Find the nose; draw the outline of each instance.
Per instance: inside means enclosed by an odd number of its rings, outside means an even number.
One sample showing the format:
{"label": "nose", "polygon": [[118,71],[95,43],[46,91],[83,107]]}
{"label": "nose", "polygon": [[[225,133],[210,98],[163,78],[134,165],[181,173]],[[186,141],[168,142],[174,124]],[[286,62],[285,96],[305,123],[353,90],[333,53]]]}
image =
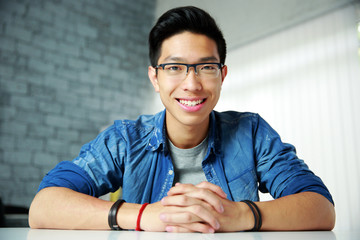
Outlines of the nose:
{"label": "nose", "polygon": [[197,76],[197,75],[196,71],[194,67],[188,69],[186,76],[182,83],[182,87],[184,91],[197,91],[202,90],[202,85],[201,81]]}

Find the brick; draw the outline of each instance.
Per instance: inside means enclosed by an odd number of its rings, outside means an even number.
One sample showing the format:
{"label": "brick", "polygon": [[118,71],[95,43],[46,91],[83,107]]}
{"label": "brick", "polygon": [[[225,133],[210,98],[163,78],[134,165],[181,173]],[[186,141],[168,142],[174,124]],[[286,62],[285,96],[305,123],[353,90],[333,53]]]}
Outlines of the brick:
{"label": "brick", "polygon": [[12,107],[5,106],[1,106],[3,107],[0,107],[0,120],[6,120],[4,121],[8,120],[13,119],[16,113],[16,109]]}
{"label": "brick", "polygon": [[29,68],[36,71],[46,73],[50,73],[54,71],[54,65],[49,62],[46,62],[42,60],[34,58],[30,58],[29,61]]}
{"label": "brick", "polygon": [[4,151],[4,161],[7,163],[15,165],[29,165],[31,162],[31,153],[28,151]]}
{"label": "brick", "polygon": [[66,32],[65,35],[65,41],[66,41],[70,44],[75,45],[79,47],[81,47],[81,49],[85,49],[86,47],[86,38],[80,37],[75,33],[70,32]]}
{"label": "brick", "polygon": [[86,107],[87,109],[96,110],[100,110],[101,106],[101,101],[99,99],[95,99],[91,97],[82,97],[80,103],[80,104],[82,107]]}
{"label": "brick", "polygon": [[78,141],[79,137],[79,132],[75,130],[70,130],[60,129],[57,131],[56,138],[61,140],[65,140],[69,142]]}
{"label": "brick", "polygon": [[58,51],[64,54],[66,54],[72,56],[79,57],[80,55],[80,48],[76,46],[62,42],[59,42],[57,45],[57,47]]}
{"label": "brick", "polygon": [[40,47],[46,50],[57,51],[57,42],[55,38],[49,38],[52,36],[50,32],[47,37],[43,35],[35,35],[33,40],[32,43],[33,44],[38,47]]}
{"label": "brick", "polygon": [[2,10],[8,12],[13,13],[17,13],[15,14],[21,15],[25,13],[26,7],[25,5],[17,3],[18,2],[12,1],[7,1],[5,4],[5,2],[1,4],[1,6]]}
{"label": "brick", "polygon": [[12,39],[8,38],[10,37],[4,36],[2,35],[0,38],[0,50],[15,51],[16,49],[16,42]]}
{"label": "brick", "polygon": [[100,19],[104,18],[104,13],[102,9],[100,9],[96,6],[90,5],[91,4],[86,4],[84,7],[83,11],[87,14],[98,19]]}
{"label": "brick", "polygon": [[5,35],[10,36],[16,39],[18,39],[28,42],[32,41],[31,40],[32,35],[31,31],[27,30],[20,26],[9,26],[5,31]]}
{"label": "brick", "polygon": [[46,101],[40,101],[39,104],[39,110],[44,113],[48,113],[59,114],[62,112],[62,108],[63,108],[61,104],[51,101],[52,102]]}
{"label": "brick", "polygon": [[93,74],[86,72],[81,72],[79,75],[79,80],[84,83],[88,83],[97,85],[98,83],[99,85],[100,79],[99,75],[95,74]]}
{"label": "brick", "polygon": [[54,115],[50,114],[52,115],[47,115],[45,118],[45,124],[48,126],[58,127],[65,128],[69,128],[71,121],[71,120],[63,116],[58,115]]}
{"label": "brick", "polygon": [[88,84],[83,84],[76,82],[70,82],[69,84],[70,90],[71,88],[74,94],[78,94],[82,96],[90,96],[92,91],[92,86]]}
{"label": "brick", "polygon": [[47,23],[51,23],[53,22],[53,18],[51,13],[47,11],[43,11],[45,10],[39,7],[36,7],[32,5],[31,4],[28,10],[28,16],[44,22]]}
{"label": "brick", "polygon": [[64,141],[65,140],[52,139],[48,139],[46,142],[46,151],[50,152],[51,153],[58,154],[62,152],[67,151],[70,145],[69,143]]}
{"label": "brick", "polygon": [[80,142],[85,143],[89,142],[95,139],[97,135],[98,135],[100,131],[94,131],[90,132],[86,131],[87,132],[82,132],[80,135]]}
{"label": "brick", "polygon": [[86,37],[95,38],[97,37],[97,30],[95,28],[88,26],[90,25],[86,25],[84,24],[80,23],[75,26],[77,26],[77,30],[78,34]]}
{"label": "brick", "polygon": [[21,180],[25,180],[38,179],[40,175],[40,171],[38,168],[31,166],[23,167],[25,166],[13,166],[14,175],[18,177],[17,178]]}
{"label": "brick", "polygon": [[27,84],[22,82],[17,82],[10,79],[4,78],[5,79],[0,79],[0,88],[3,90],[5,90],[10,93],[15,93],[26,94],[28,90]]}
{"label": "brick", "polygon": [[40,73],[36,72],[27,71],[23,70],[17,70],[13,80],[20,81],[27,83],[43,84],[44,82],[44,75]]}
{"label": "brick", "polygon": [[37,112],[25,110],[18,110],[15,115],[14,117],[17,121],[18,122],[28,123],[33,124],[43,124],[43,122],[44,116],[40,114]]}
{"label": "brick", "polygon": [[87,120],[71,119],[71,124],[70,124],[72,129],[81,130],[85,130],[92,129],[93,127],[93,125]]}
{"label": "brick", "polygon": [[45,139],[49,138],[54,137],[55,132],[55,128],[51,126],[46,126],[42,124],[38,124],[29,124],[27,133],[29,137],[43,138]]}
{"label": "brick", "polygon": [[14,66],[12,66],[4,64],[0,64],[0,76],[10,76],[10,77],[14,75]]}
{"label": "brick", "polygon": [[67,60],[67,57],[63,54],[56,53],[47,51],[44,51],[43,58],[45,61],[49,61],[53,63],[54,65],[58,65],[62,66],[66,64]]}
{"label": "brick", "polygon": [[89,64],[90,70],[91,72],[97,74],[108,74],[110,72],[109,67],[103,64],[95,63],[91,63]]}
{"label": "brick", "polygon": [[72,68],[79,70],[84,70],[86,69],[88,65],[87,61],[82,60],[77,58],[72,58],[72,57],[68,59],[68,65],[71,69]]}
{"label": "brick", "polygon": [[113,56],[107,55],[105,56],[104,57],[104,63],[109,66],[115,67],[119,67],[120,63],[119,59]]}
{"label": "brick", "polygon": [[9,134],[17,136],[24,136],[26,133],[27,129],[27,125],[23,123],[16,121],[2,121],[4,122],[0,122],[0,130],[1,134],[6,133],[4,134]]}
{"label": "brick", "polygon": [[28,137],[26,138],[21,138],[17,139],[17,145],[18,149],[22,150],[31,151],[38,151],[43,150],[44,144],[44,140],[36,138],[32,138]]}
{"label": "brick", "polygon": [[32,199],[36,193],[40,183],[40,179],[42,179],[43,175],[41,173],[37,176],[41,178],[39,178],[32,180],[28,180],[24,182],[24,187],[25,191],[24,192],[25,194],[29,194]]}
{"label": "brick", "polygon": [[31,96],[39,100],[54,100],[55,90],[54,88],[41,85],[31,84],[30,87],[30,96]]}
{"label": "brick", "polygon": [[65,105],[64,108],[64,116],[65,116],[72,119],[72,118],[83,119],[85,120],[89,114],[89,110],[82,108],[81,108],[77,106],[69,105]]}
{"label": "brick", "polygon": [[82,50],[82,56],[89,60],[94,61],[92,62],[97,62],[101,61],[101,54],[99,52],[92,50],[88,48],[86,49],[87,48],[83,49]]}
{"label": "brick", "polygon": [[56,94],[56,98],[55,100],[60,103],[66,104],[77,105],[79,101],[79,97],[77,95],[67,92],[62,91],[58,91]]}
{"label": "brick", "polygon": [[[9,151],[15,149],[16,144],[15,143],[15,136],[12,134],[0,134],[0,149],[6,150],[5,149]],[[1,122],[0,125],[1,127]]]}
{"label": "brick", "polygon": [[36,101],[30,97],[25,95],[17,95],[13,94],[11,97],[11,101],[10,101],[12,105],[17,107],[21,109],[34,110],[36,109]]}
{"label": "brick", "polygon": [[43,167],[46,166],[53,167],[57,164],[58,160],[58,159],[57,155],[41,152],[36,152],[34,155],[34,159],[33,161],[35,165],[35,166],[39,166]]}
{"label": "brick", "polygon": [[43,51],[39,48],[33,45],[27,44],[25,44],[21,42],[20,41],[17,45],[17,52],[18,50],[19,54],[24,55],[29,57],[33,57],[40,58],[42,57]]}
{"label": "brick", "polygon": [[118,91],[117,90],[109,89],[101,86],[97,86],[93,91],[93,96],[97,98],[101,98],[105,101],[108,101],[114,99],[114,93]]}
{"label": "brick", "polygon": [[67,14],[67,10],[68,11],[70,10],[66,8],[67,7],[59,3],[55,2],[45,1],[44,4],[44,11],[48,11],[52,13],[50,14],[55,14],[55,20],[57,16],[58,17],[65,18],[66,18]]}
{"label": "brick", "polygon": [[44,75],[44,81],[43,85],[46,86],[56,89],[56,92],[60,92],[64,91],[68,92],[69,88],[69,83],[67,79],[63,77],[53,73],[49,73],[49,74]]}
{"label": "brick", "polygon": [[0,178],[1,180],[8,179],[10,180],[12,177],[12,170],[11,172],[12,167],[9,165],[5,164],[1,164],[0,173]]}

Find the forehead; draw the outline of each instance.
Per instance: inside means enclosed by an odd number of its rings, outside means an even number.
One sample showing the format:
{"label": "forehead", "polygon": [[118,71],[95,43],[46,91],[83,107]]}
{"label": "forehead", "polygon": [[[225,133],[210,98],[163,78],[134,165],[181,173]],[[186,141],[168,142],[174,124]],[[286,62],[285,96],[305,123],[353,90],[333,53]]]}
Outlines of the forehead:
{"label": "forehead", "polygon": [[169,60],[172,61],[193,62],[199,62],[200,60],[213,61],[220,61],[219,55],[216,43],[213,39],[210,38],[205,35],[188,32],[183,32],[172,36],[164,40],[161,47],[161,53],[159,57],[159,64]]}

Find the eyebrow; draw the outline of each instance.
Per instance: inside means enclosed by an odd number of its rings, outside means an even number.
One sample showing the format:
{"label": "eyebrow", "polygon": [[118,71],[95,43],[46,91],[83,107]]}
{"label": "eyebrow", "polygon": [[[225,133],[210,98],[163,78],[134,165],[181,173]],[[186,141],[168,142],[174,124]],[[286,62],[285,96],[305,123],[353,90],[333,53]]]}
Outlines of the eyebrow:
{"label": "eyebrow", "polygon": [[[186,62],[186,60],[184,58],[172,56],[171,56],[164,58],[164,61],[168,61],[171,60],[169,61],[180,62]],[[208,57],[204,57],[199,59],[198,62],[206,62],[215,61],[219,61],[216,57],[212,56]]]}

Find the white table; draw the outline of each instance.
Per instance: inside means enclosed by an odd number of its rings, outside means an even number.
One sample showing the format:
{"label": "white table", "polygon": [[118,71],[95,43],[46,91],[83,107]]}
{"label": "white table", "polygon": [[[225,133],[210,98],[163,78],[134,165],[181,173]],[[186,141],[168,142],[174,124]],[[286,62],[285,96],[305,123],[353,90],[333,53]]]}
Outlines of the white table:
{"label": "white table", "polygon": [[185,239],[196,240],[263,240],[279,240],[283,239],[298,240],[307,240],[314,239],[318,240],[347,239],[356,240],[360,239],[360,231],[322,231],[286,232],[248,232],[226,233],[205,234],[197,233],[166,233],[146,232],[124,231],[103,231],[81,230],[48,230],[24,228],[0,228],[0,240],[59,240],[121,240],[119,239],[128,240],[181,240]]}

